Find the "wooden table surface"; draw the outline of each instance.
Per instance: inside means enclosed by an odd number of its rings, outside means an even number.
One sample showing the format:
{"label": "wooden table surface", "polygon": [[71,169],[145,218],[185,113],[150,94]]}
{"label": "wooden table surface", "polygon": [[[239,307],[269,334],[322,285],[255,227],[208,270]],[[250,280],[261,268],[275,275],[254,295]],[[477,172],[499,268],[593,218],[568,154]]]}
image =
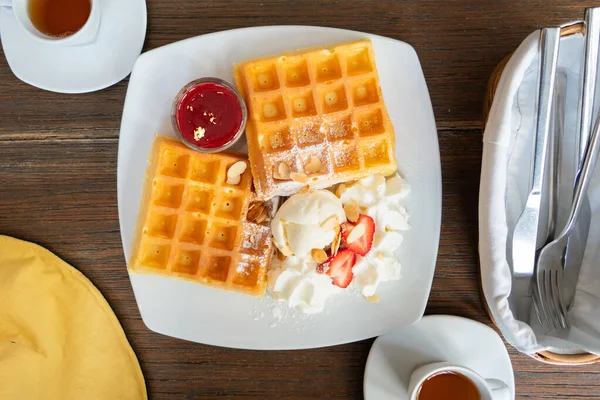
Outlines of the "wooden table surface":
{"label": "wooden table surface", "polygon": [[[364,365],[373,340],[315,350],[284,352],[262,352],[227,349],[185,342],[155,334],[144,327],[128,279],[120,239],[117,211],[116,169],[120,119],[127,86],[126,81],[96,93],[68,95],[45,92],[22,83],[12,74],[2,53],[0,60],[0,232],[43,245],[83,272],[104,294],[122,324],[143,368],[150,399],[262,399],[361,398]],[[492,325],[481,304],[478,287],[477,222],[478,187],[482,146],[482,103],[486,82],[495,65],[536,28],[581,18],[585,7],[594,5],[595,1],[471,0],[365,0],[327,1],[323,0],[257,1],[148,0],[148,30],[144,51],[193,36],[234,28],[279,24],[319,25],[366,31],[412,43],[420,58],[429,88],[437,122],[443,174],[443,213],[439,254],[427,314],[454,314]],[[544,365],[509,348],[517,383],[517,398],[574,399],[600,398],[600,365],[569,367]]]}

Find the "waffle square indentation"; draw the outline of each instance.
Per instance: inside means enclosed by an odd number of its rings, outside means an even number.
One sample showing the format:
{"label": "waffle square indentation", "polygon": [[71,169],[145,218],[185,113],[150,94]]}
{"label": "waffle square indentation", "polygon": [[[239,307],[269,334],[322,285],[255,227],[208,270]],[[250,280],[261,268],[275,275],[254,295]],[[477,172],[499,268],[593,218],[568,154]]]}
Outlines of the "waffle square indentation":
{"label": "waffle square indentation", "polygon": [[390,164],[390,154],[388,144],[385,140],[366,143],[363,147],[363,152],[365,165],[367,168],[374,167],[381,165]]}
{"label": "waffle square indentation", "polygon": [[244,204],[244,198],[237,196],[232,196],[224,195],[215,205],[215,216],[226,219],[234,221],[238,221],[241,217],[242,208]]}
{"label": "waffle square indentation", "polygon": [[204,219],[198,219],[191,216],[182,217],[181,228],[179,232],[179,241],[198,245],[202,245],[205,241],[207,230],[207,221]]}
{"label": "waffle square indentation", "polygon": [[333,152],[334,160],[334,170],[337,172],[342,172],[348,170],[355,170],[360,168],[360,157],[358,153],[358,150],[355,145],[344,145],[340,146],[336,146]]}
{"label": "waffle square indentation", "polygon": [[377,135],[383,133],[385,129],[383,118],[382,110],[378,108],[375,110],[371,111],[357,115],[357,120],[359,132],[360,136],[366,137],[367,136]]}
{"label": "waffle square indentation", "polygon": [[204,266],[204,270],[203,274],[207,277],[213,280],[223,282],[227,281],[231,263],[231,257],[227,256],[223,256],[211,255],[203,261]]}
{"label": "waffle square indentation", "polygon": [[347,74],[350,76],[358,75],[372,72],[374,63],[370,58],[370,54],[368,46],[360,46],[355,49],[348,54],[346,58],[346,64]]}
{"label": "waffle square indentation", "polygon": [[214,223],[210,229],[210,234],[211,236],[209,245],[210,247],[229,251],[232,251],[235,247],[237,236],[238,227],[234,225],[227,225],[218,223]]}
{"label": "waffle square indentation", "polygon": [[270,153],[275,152],[287,151],[292,148],[294,142],[289,129],[287,125],[283,126],[279,125],[278,126],[267,128],[265,128],[264,133],[262,137],[263,149]]}
{"label": "waffle square indentation", "polygon": [[310,83],[310,79],[307,62],[305,58],[301,57],[285,57],[281,62],[282,67],[285,79],[285,85],[291,88],[308,86]]}
{"label": "waffle square indentation", "polygon": [[175,209],[179,208],[181,203],[184,187],[183,183],[175,183],[167,181],[164,179],[156,179],[152,182],[154,186],[153,191],[153,196],[152,203],[155,205]]}
{"label": "waffle square indentation", "polygon": [[299,118],[313,116],[317,115],[317,112],[314,99],[312,90],[306,90],[302,91],[296,91],[288,94],[286,99],[289,104],[293,118]]}
{"label": "waffle square indentation", "polygon": [[319,52],[313,56],[313,61],[317,82],[325,82],[340,79],[342,74],[338,55],[334,52],[328,50],[324,50]]}
{"label": "waffle square indentation", "polygon": [[173,237],[175,230],[177,222],[177,214],[165,214],[158,212],[154,212],[149,215],[146,224],[145,229],[147,234],[151,236],[165,238],[169,239]]}
{"label": "waffle square indentation", "polygon": [[214,184],[218,176],[219,162],[214,160],[209,161],[194,157],[192,160],[191,165],[190,177],[192,180],[209,184]]}
{"label": "waffle square indentation", "polygon": [[151,268],[165,270],[169,259],[170,251],[170,245],[166,244],[160,244],[149,241],[145,241],[140,247],[141,259],[141,265]]}
{"label": "waffle square indentation", "polygon": [[328,139],[333,142],[333,141],[346,140],[353,138],[354,134],[352,127],[352,121],[350,115],[340,115],[342,116],[330,117],[324,119],[323,124],[326,128],[328,133]]}
{"label": "waffle square indentation", "polygon": [[281,95],[258,99],[254,104],[256,104],[256,108],[254,112],[258,114],[259,118],[262,122],[268,122],[284,120],[287,116],[284,104],[283,98]]}
{"label": "waffle square indentation", "polygon": [[260,278],[261,266],[257,263],[240,262],[235,270],[235,274],[232,280],[233,284],[244,287],[252,287],[256,286]]}
{"label": "waffle square indentation", "polygon": [[271,91],[279,89],[280,86],[276,68],[274,62],[260,62],[260,61],[248,66],[248,71],[253,78],[252,82],[253,90],[257,92]]}
{"label": "waffle square indentation", "polygon": [[320,86],[318,91],[319,95],[319,100],[321,103],[324,114],[342,111],[348,109],[348,104],[345,87],[342,83],[337,85],[332,85]]}
{"label": "waffle square indentation", "polygon": [[198,271],[201,256],[201,252],[197,250],[179,250],[175,255],[173,263],[171,267],[172,271],[184,274],[191,275],[196,275]]}
{"label": "waffle square indentation", "polygon": [[180,178],[186,178],[188,169],[189,156],[169,149],[163,149],[160,163],[159,168],[160,174],[173,177]]}
{"label": "waffle square indentation", "polygon": [[185,203],[185,207],[184,205],[186,211],[195,212],[206,214],[210,212],[214,199],[214,194],[213,190],[207,189],[202,187],[194,186],[190,185],[186,194]]}

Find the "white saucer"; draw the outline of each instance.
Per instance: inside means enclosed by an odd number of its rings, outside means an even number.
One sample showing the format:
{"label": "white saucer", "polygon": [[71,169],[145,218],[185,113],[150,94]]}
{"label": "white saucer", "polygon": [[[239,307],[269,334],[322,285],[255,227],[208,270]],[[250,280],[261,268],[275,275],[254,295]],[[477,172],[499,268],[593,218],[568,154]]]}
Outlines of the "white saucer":
{"label": "white saucer", "polygon": [[145,0],[101,0],[101,23],[96,40],[89,44],[65,47],[45,44],[34,39],[25,31],[18,24],[10,8],[0,7],[0,35],[5,55],[11,69],[18,78],[27,83],[45,90],[63,93],[82,93],[96,91],[112,85],[122,80],[130,73],[137,58],[141,53],[146,31],[147,17]]}
{"label": "white saucer", "polygon": [[423,364],[444,361],[455,363],[470,368],[485,378],[493,378],[502,380],[510,387],[513,400],[515,396],[515,386],[513,370],[508,353],[500,336],[492,329],[480,323],[460,317],[445,315],[425,316],[413,325],[395,330],[378,338],[373,344],[367,361],[364,378],[364,400],[401,400],[408,399],[408,384],[412,371]]}

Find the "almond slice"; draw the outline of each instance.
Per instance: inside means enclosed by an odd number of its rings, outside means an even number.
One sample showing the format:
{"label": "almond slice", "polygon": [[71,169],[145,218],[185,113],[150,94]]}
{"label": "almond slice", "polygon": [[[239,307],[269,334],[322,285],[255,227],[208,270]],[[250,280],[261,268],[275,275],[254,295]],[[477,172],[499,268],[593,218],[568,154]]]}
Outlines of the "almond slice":
{"label": "almond slice", "polygon": [[257,221],[266,208],[263,203],[254,203],[250,205],[247,215],[247,220],[251,222],[259,223]]}
{"label": "almond slice", "polygon": [[294,255],[290,253],[292,252],[289,248],[289,237],[287,229],[287,221],[281,217],[280,221],[282,225],[283,230],[283,234],[285,242],[284,245],[285,249],[280,249],[284,255]]}
{"label": "almond slice", "polygon": [[227,177],[234,177],[238,176],[242,174],[246,171],[247,167],[247,163],[244,161],[237,161],[237,162],[230,166],[227,172]]}
{"label": "almond slice", "polygon": [[291,168],[289,164],[285,162],[280,162],[275,169],[273,173],[273,177],[276,179],[281,180],[289,180],[290,178]]}
{"label": "almond slice", "polygon": [[352,204],[345,204],[343,207],[346,214],[347,219],[351,222],[354,223],[358,220],[359,216],[359,207],[354,203],[350,203]]}
{"label": "almond slice", "polygon": [[278,260],[280,261],[284,261],[286,258],[286,256],[277,248],[275,248],[276,255]]}
{"label": "almond slice", "polygon": [[341,229],[339,225],[335,227],[335,231],[336,233],[332,242],[331,247],[331,252],[332,256],[333,256],[337,255],[342,240]]}
{"label": "almond slice", "polygon": [[247,220],[254,223],[258,224],[262,224],[270,220],[270,214],[269,216],[270,211],[265,203],[255,203],[250,206],[247,216]]}
{"label": "almond slice", "polygon": [[352,243],[360,238],[366,233],[366,229],[364,225],[363,224],[359,224],[353,228],[350,232],[347,238],[347,243]]}
{"label": "almond slice", "polygon": [[241,175],[238,175],[234,177],[228,177],[226,183],[230,185],[239,185],[241,181]]}
{"label": "almond slice", "polygon": [[321,224],[321,228],[327,230],[334,230],[336,226],[340,227],[339,226],[340,223],[338,218],[337,215],[332,215],[325,221]]}
{"label": "almond slice", "polygon": [[229,167],[227,171],[227,179],[226,183],[232,185],[237,185],[240,183],[242,174],[246,171],[247,167],[246,162],[242,161],[238,161]]}
{"label": "almond slice", "polygon": [[295,172],[291,172],[290,174],[290,178],[294,181],[300,183],[305,184],[308,182],[308,178],[306,174]]}
{"label": "almond slice", "polygon": [[326,253],[323,249],[316,248],[311,250],[311,255],[314,261],[315,261],[320,264],[325,263],[323,262],[327,261],[328,257]]}
{"label": "almond slice", "polygon": [[304,167],[305,172],[308,174],[314,174],[319,172],[323,169],[323,165],[321,161],[317,156],[311,155],[308,160]]}
{"label": "almond slice", "polygon": [[257,216],[256,221],[257,224],[261,224],[266,221],[268,220],[268,210],[265,208],[267,207],[263,207],[260,214]]}

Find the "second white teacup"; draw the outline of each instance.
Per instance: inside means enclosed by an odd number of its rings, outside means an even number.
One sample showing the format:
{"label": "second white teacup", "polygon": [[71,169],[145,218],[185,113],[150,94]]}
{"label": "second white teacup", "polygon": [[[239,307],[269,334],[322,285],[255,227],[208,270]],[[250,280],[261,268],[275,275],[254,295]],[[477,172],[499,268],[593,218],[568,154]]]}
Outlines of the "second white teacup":
{"label": "second white teacup", "polygon": [[419,394],[422,387],[426,380],[438,374],[450,372],[460,374],[472,382],[479,392],[481,400],[511,400],[511,393],[507,384],[497,379],[486,379],[482,377],[474,371],[465,367],[446,362],[439,362],[425,365],[417,369],[412,373],[409,384],[409,388],[410,400],[424,400],[419,398]]}
{"label": "second white teacup", "polygon": [[76,32],[67,36],[57,37],[47,35],[37,29],[32,22],[28,12],[28,4],[30,0],[0,0],[0,6],[12,8],[13,13],[20,27],[26,31],[30,36],[47,44],[67,46],[84,44],[92,42],[96,37],[100,24],[100,6],[101,0],[89,0],[91,4],[91,8],[89,16],[85,24]]}

